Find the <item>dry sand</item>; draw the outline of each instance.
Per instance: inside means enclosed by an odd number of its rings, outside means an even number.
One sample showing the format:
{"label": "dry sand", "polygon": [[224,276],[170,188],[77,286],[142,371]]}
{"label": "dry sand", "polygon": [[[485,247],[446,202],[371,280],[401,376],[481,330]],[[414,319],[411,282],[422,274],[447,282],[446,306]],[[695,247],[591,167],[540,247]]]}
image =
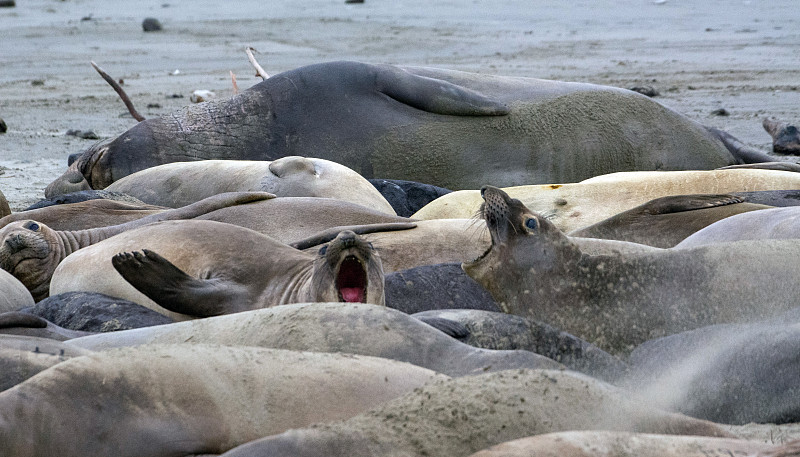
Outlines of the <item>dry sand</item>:
{"label": "dry sand", "polygon": [[[247,45],[259,50],[258,59],[268,72],[275,73],[316,62],[342,59],[440,67],[487,73],[589,82],[628,88],[647,84],[662,92],[657,100],[707,125],[724,128],[748,144],[767,151],[771,140],[759,124],[766,115],[797,122],[800,103],[800,29],[797,25],[800,12],[794,0],[706,0],[699,2],[672,0],[657,3],[652,0],[547,2],[534,0],[398,0],[367,0],[362,4],[344,4],[344,0],[266,1],[213,1],[19,0],[14,8],[0,8],[0,113],[10,131],[0,136],[0,188],[16,211],[43,197],[43,188],[66,168],[66,155],[82,151],[93,142],[64,135],[68,129],[93,130],[102,138],[115,136],[135,124],[114,92],[88,65],[92,59],[118,78],[146,118],[167,113],[187,103],[192,90],[209,89],[224,97],[233,93],[228,71],[236,73],[241,89],[258,82],[243,52]],[[141,24],[144,17],[156,17],[164,26],[161,32],[144,33]],[[731,114],[723,118],[710,113],[724,107]]]}
{"label": "dry sand", "polygon": [[[796,0],[622,0],[618,1],[460,0],[367,0],[362,4],[345,5],[344,0],[265,1],[255,0],[225,1],[17,0],[17,7],[0,9],[0,116],[8,125],[8,132],[0,135],[0,188],[16,211],[43,197],[43,188],[64,171],[67,155],[84,150],[93,142],[64,135],[68,129],[93,130],[102,138],[114,137],[135,124],[114,92],[88,65],[92,59],[121,80],[139,110],[148,118],[163,114],[189,103],[189,96],[195,89],[210,89],[222,97],[233,94],[228,71],[236,73],[240,89],[258,83],[243,51],[246,46],[256,47],[261,64],[270,74],[321,61],[348,59],[370,62],[442,67],[476,72],[596,83],[627,88],[648,84],[662,93],[656,100],[704,124],[725,129],[749,145],[768,151],[772,141],[760,125],[766,115],[793,122],[800,121],[800,11]],[[797,425],[735,427],[736,431],[756,439],[779,442],[800,436]],[[163,25],[163,31],[144,33],[141,24],[144,17],[156,17]],[[718,107],[727,109],[729,116],[711,115]]]}

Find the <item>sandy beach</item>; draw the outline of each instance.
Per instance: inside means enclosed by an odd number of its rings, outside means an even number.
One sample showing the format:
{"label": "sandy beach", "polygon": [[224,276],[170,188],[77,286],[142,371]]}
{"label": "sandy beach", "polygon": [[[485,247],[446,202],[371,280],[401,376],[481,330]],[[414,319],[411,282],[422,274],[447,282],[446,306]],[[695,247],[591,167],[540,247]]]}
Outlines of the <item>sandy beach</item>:
{"label": "sandy beach", "polygon": [[[115,93],[88,64],[92,59],[120,80],[143,116],[153,118],[189,103],[189,95],[196,89],[213,90],[220,98],[233,94],[229,72],[234,72],[242,90],[258,82],[243,50],[250,45],[258,50],[258,61],[270,74],[317,62],[345,59],[369,62],[440,67],[485,73],[596,83],[626,88],[647,85],[659,91],[658,101],[706,125],[725,129],[747,144],[768,151],[771,139],[760,125],[766,115],[796,122],[800,103],[800,33],[796,27],[799,11],[790,0],[717,0],[700,2],[636,0],[583,2],[505,1],[500,3],[486,0],[424,2],[417,0],[392,2],[369,0],[362,4],[345,4],[343,0],[317,0],[298,2],[263,2],[247,0],[231,5],[212,1],[173,2],[167,0],[134,2],[87,0],[19,0],[14,8],[0,8],[0,117],[8,124],[8,132],[0,136],[0,188],[16,211],[43,197],[43,188],[64,170],[68,154],[82,151],[94,141],[65,135],[70,129],[95,131],[100,138],[114,137],[135,124]],[[164,30],[145,34],[141,24],[145,17],[158,18]],[[720,107],[730,113],[725,116],[711,114]]]}

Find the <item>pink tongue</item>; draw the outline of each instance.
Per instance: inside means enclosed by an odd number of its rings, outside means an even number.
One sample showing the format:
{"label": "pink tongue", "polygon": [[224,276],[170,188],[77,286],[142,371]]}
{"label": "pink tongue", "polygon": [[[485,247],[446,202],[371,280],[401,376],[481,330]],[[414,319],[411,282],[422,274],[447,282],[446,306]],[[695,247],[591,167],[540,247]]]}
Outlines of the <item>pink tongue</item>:
{"label": "pink tongue", "polygon": [[352,287],[345,287],[340,289],[343,299],[347,302],[362,302],[362,291],[360,288]]}

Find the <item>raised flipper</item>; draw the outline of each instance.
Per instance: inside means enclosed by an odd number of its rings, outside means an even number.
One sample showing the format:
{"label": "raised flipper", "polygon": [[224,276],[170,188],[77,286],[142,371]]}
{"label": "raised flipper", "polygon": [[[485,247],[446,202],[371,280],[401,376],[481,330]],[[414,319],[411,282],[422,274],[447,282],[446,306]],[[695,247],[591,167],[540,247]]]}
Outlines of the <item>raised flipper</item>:
{"label": "raised flipper", "polygon": [[112,264],[122,277],[138,290],[160,306],[170,311],[197,317],[209,317],[237,311],[236,305],[246,301],[247,293],[244,288],[216,278],[210,279],[199,279],[192,277],[155,252],[146,249],[141,252],[119,253],[112,258]]}
{"label": "raised flipper", "polygon": [[467,116],[492,116],[505,115],[509,113],[509,109],[504,103],[487,97],[475,91],[443,80],[416,75],[398,67],[388,65],[378,66],[376,82],[378,91],[400,102],[421,110],[437,114]]}
{"label": "raised flipper", "polygon": [[360,235],[364,234],[380,232],[406,230],[414,228],[418,225],[412,222],[395,222],[393,223],[383,223],[333,227],[301,240],[290,243],[289,245],[297,249],[301,250],[316,246],[333,240],[340,232],[348,230]]}
{"label": "raised flipper", "polygon": [[469,336],[471,332],[466,326],[459,322],[453,320],[440,317],[426,316],[418,316],[417,319],[441,331],[451,337],[457,339],[463,339]]}
{"label": "raised flipper", "polygon": [[741,164],[726,166],[718,169],[759,169],[772,170],[796,172],[800,172],[800,164],[789,162],[772,161],[774,162],[765,162]]}

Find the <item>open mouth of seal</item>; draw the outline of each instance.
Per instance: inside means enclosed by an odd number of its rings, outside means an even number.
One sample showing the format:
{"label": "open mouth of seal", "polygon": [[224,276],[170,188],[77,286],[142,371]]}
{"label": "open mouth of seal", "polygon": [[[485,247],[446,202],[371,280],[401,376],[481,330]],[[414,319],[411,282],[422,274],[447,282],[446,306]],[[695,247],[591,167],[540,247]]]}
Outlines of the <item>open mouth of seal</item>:
{"label": "open mouth of seal", "polygon": [[360,260],[355,256],[349,254],[341,263],[339,267],[336,279],[336,285],[340,301],[345,302],[366,303],[367,274]]}

